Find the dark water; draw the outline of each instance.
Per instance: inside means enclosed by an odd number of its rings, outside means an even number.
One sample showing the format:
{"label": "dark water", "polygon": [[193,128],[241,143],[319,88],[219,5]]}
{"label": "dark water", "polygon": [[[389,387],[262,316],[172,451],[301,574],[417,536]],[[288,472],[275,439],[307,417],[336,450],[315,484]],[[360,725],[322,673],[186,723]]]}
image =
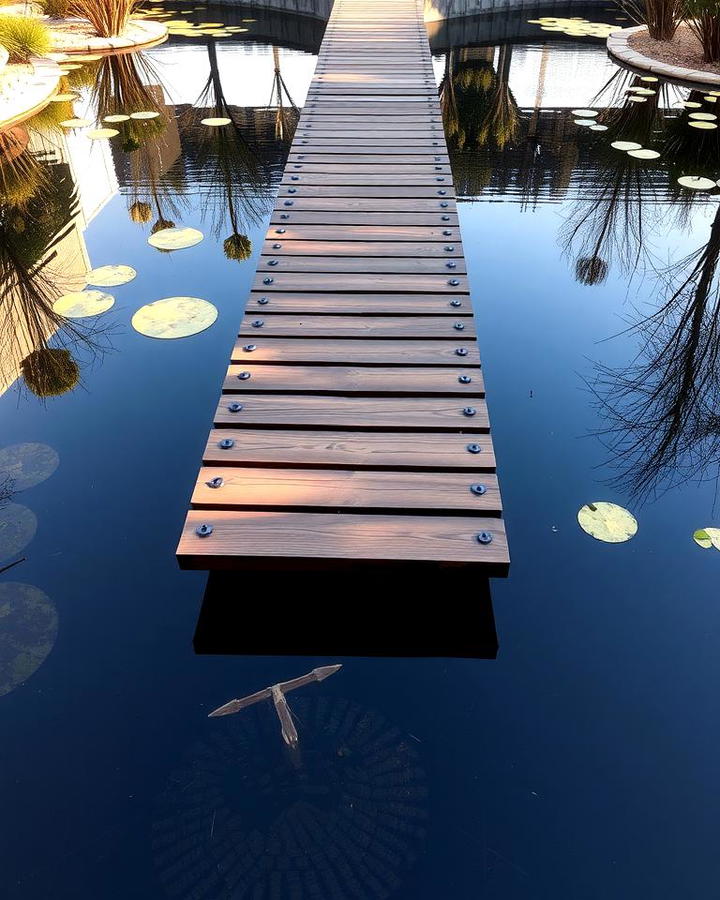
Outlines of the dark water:
{"label": "dark water", "polygon": [[[499,644],[494,661],[199,655],[191,646],[206,579],[177,569],[174,548],[288,144],[276,136],[271,45],[277,45],[291,101],[301,107],[322,29],[320,20],[214,8],[195,21],[247,22],[248,31],[217,43],[179,37],[121,69],[105,64],[87,78],[86,104],[94,82],[129,91],[148,84],[164,125],[159,131],[126,131],[107,145],[36,122],[23,158],[44,173],[34,200],[2,188],[3,284],[23,284],[22,300],[3,312],[1,447],[37,442],[54,449],[60,464],[47,479],[8,498],[33,513],[4,506],[0,566],[26,559],[0,576],[0,680],[3,893],[8,898],[459,898],[617,900],[641,897],[707,900],[718,893],[718,554],[692,541],[693,530],[716,524],[718,191],[692,193],[676,185],[680,175],[719,176],[717,132],[688,127],[687,91],[651,83],[645,103],[624,100],[626,87],[643,84],[610,64],[598,39],[544,34],[523,15],[431,28],[461,207],[513,559],[510,577],[491,584]],[[112,289],[116,306],[73,334],[53,328],[45,283],[69,285],[88,267],[111,263],[136,267],[136,280]],[[224,720],[205,717],[219,703],[332,661],[343,661],[343,671],[291,700],[300,733],[300,756],[286,753],[269,703]],[[151,341],[129,326],[141,304],[177,294],[206,298],[220,313],[211,329],[182,341]],[[577,528],[577,509],[592,500],[611,500],[634,511],[640,531],[626,544],[600,544]],[[271,597],[240,581],[230,601],[255,612],[243,645],[267,646],[264,630],[299,598],[293,590]],[[163,255],[145,242],[157,220],[201,228],[206,239],[193,249]],[[448,618],[446,602],[415,609],[389,584],[388,597],[414,627]],[[197,122],[218,111],[220,93],[238,124],[229,146]],[[477,592],[458,606],[456,628],[482,642]],[[635,160],[608,145],[620,138],[662,151],[659,160]],[[223,241],[234,234],[250,237],[254,251],[247,260],[226,258]],[[595,109],[606,132],[574,124],[575,108]],[[356,600],[338,615],[338,634],[363,612]],[[515,41],[470,48],[513,26]],[[36,469],[50,472],[53,454],[34,451]],[[42,350],[29,376],[21,361]],[[340,599],[352,586],[336,582]]]}

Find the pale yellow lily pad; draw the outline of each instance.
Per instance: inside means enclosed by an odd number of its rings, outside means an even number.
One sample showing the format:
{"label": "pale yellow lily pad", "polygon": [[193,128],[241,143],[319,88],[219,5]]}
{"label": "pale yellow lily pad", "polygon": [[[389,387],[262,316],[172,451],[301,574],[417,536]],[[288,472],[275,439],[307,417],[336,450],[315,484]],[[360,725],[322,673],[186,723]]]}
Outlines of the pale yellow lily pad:
{"label": "pale yellow lily pad", "polygon": [[629,511],[613,503],[603,501],[599,501],[582,506],[577,515],[578,522],[581,528],[587,533],[598,540],[610,543],[616,543],[628,541],[637,533],[638,525],[636,520]]}
{"label": "pale yellow lily pad", "polygon": [[111,138],[116,136],[120,133],[118,130],[111,128],[102,128],[89,131],[87,135],[90,140],[102,140]]}
{"label": "pale yellow lily pad", "polygon": [[17,582],[0,583],[0,621],[2,625],[0,632],[0,697],[7,695],[30,678],[48,657],[56,642],[58,630],[58,616],[54,605],[48,596],[36,586]]}
{"label": "pale yellow lily pad", "polygon": [[148,238],[148,243],[158,249],[170,251],[188,248],[199,244],[204,238],[203,233],[197,229],[187,227],[181,228],[173,227],[160,230]]}
{"label": "pale yellow lily pad", "polygon": [[715,123],[706,121],[691,121],[687,123],[691,127],[702,130],[712,130],[717,129],[718,126]]}
{"label": "pale yellow lily pad", "polygon": [[592,118],[597,116],[598,112],[594,110],[588,109],[572,109],[572,115],[582,118]]}
{"label": "pale yellow lily pad", "polygon": [[217,127],[224,126],[231,123],[232,119],[225,117],[212,117],[201,120],[201,124],[211,127]]}
{"label": "pale yellow lily pad", "polygon": [[[712,538],[708,532],[714,529],[698,529],[693,534],[693,539],[697,545],[704,549],[710,549],[713,545]],[[714,530],[720,530],[719,528]]]}
{"label": "pale yellow lily pad", "polygon": [[190,336],[204,331],[216,321],[218,313],[216,307],[207,301],[192,297],[172,297],[156,301],[140,308],[133,316],[131,323],[134,329],[145,336],[161,339],[175,339]]}
{"label": "pale yellow lily pad", "polygon": [[691,190],[709,190],[715,187],[716,183],[711,179],[701,176],[689,176],[682,176],[677,179],[678,184]]}
{"label": "pale yellow lily pad", "polygon": [[67,318],[81,318],[94,316],[105,312],[111,308],[115,302],[114,297],[104,292],[95,290],[86,290],[67,294],[59,298],[53,305],[53,311]]}
{"label": "pale yellow lily pad", "polygon": [[159,117],[160,113],[157,111],[138,111],[130,114],[130,118],[136,120],[148,120],[153,119]]}
{"label": "pale yellow lily pad", "polygon": [[574,119],[574,124],[581,126],[592,126],[596,123],[594,119]]}
{"label": "pale yellow lily pad", "polygon": [[589,125],[589,130],[598,131],[604,131],[608,130],[608,126],[601,124],[594,124],[590,126]]}
{"label": "pale yellow lily pad", "polygon": [[70,92],[66,92],[64,93],[59,93],[55,95],[51,98],[51,102],[69,102],[78,99],[78,94]]}
{"label": "pale yellow lily pad", "polygon": [[661,154],[657,151],[649,149],[642,148],[640,149],[632,150],[628,151],[628,155],[635,158],[642,159],[655,159],[659,158]]}
{"label": "pale yellow lily pad", "polygon": [[49,478],[55,471],[59,464],[59,456],[53,448],[45,444],[32,442],[11,445],[0,449],[0,485],[8,479],[11,492],[21,491],[36,486]]}
{"label": "pale yellow lily pad", "polygon": [[704,121],[713,121],[717,120],[717,115],[710,113],[696,112],[692,112],[694,113],[689,113],[688,118],[693,120]]}
{"label": "pale yellow lily pad", "polygon": [[137,273],[135,269],[126,265],[105,265],[94,269],[87,273],[87,283],[97,287],[109,287],[121,285],[131,281],[136,277]]}
{"label": "pale yellow lily pad", "polygon": [[68,129],[81,128],[85,128],[91,126],[93,123],[89,120],[81,118],[72,118],[60,122],[61,126]]}
{"label": "pale yellow lily pad", "polygon": [[125,114],[113,114],[104,117],[103,120],[105,122],[112,123],[116,123],[128,121],[130,118],[130,116]]}
{"label": "pale yellow lily pad", "polygon": [[623,151],[638,150],[642,148],[641,144],[635,142],[618,140],[620,141],[613,141],[610,146],[615,149]]}

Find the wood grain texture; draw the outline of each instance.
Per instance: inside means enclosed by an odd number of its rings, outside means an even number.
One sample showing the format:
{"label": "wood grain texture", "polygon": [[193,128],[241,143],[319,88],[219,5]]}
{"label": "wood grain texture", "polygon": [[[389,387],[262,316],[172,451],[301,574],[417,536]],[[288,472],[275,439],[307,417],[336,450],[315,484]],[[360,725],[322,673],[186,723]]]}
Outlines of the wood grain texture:
{"label": "wood grain texture", "polygon": [[[496,463],[490,434],[479,433],[471,435],[415,431],[355,432],[324,430],[281,430],[244,428],[240,434],[236,429],[218,428],[210,432],[203,458],[204,465],[228,466],[232,465],[253,466],[341,468],[356,470],[438,470],[494,471]],[[220,449],[220,442],[227,437],[234,439],[234,445],[227,449]],[[468,451],[468,446],[479,449],[475,452]]]}
{"label": "wood grain texture", "polygon": [[261,334],[263,338],[282,337],[324,337],[336,339],[353,338],[393,338],[397,339],[418,338],[470,339],[475,338],[475,324],[471,316],[454,320],[443,317],[385,316],[381,317],[363,316],[323,316],[267,315],[262,317],[252,313],[242,320],[240,331],[241,338],[253,339]]}
{"label": "wood grain texture", "polygon": [[270,392],[288,394],[336,393],[341,395],[354,393],[370,396],[376,394],[396,395],[409,394],[419,395],[438,394],[471,397],[484,395],[483,375],[476,369],[459,366],[455,368],[441,367],[363,367],[233,364],[229,366],[223,389],[225,393]]}
{"label": "wood grain texture", "polygon": [[302,314],[306,313],[335,315],[339,313],[346,315],[431,315],[464,316],[472,313],[471,301],[467,296],[446,296],[435,294],[330,293],[294,292],[278,292],[270,296],[262,291],[253,291],[248,299],[247,314],[290,313]]}
{"label": "wood grain texture", "polygon": [[[346,339],[335,341],[326,339],[298,338],[260,338],[252,336],[252,341],[245,337],[237,341],[232,354],[232,362],[261,362],[290,363],[388,365],[407,366],[418,365],[475,366],[480,364],[479,352],[475,341],[471,339],[443,340],[358,340]],[[461,355],[456,354],[458,349],[468,352]]]}
{"label": "wood grain texture", "polygon": [[[190,569],[241,567],[246,560],[273,561],[280,559],[348,560],[380,562],[405,560],[454,562],[483,567],[494,566],[507,567],[510,555],[502,519],[458,516],[449,517],[435,516],[339,514],[254,511],[190,510],[177,551],[181,566]],[[197,537],[196,528],[205,523],[212,524],[213,530],[209,537]],[[478,533],[491,533],[492,541],[487,544],[478,543]]]}

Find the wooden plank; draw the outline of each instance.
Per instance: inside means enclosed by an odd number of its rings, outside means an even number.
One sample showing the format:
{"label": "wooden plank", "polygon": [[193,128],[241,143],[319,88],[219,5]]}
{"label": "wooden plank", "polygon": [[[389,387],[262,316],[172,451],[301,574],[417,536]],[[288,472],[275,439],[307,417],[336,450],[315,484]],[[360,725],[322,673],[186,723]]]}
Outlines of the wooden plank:
{"label": "wooden plank", "polygon": [[[235,429],[218,428],[211,430],[203,457],[204,465],[274,466],[279,467],[342,468],[359,470],[437,470],[494,471],[496,462],[491,437],[482,433],[470,435],[418,431],[406,432],[345,432],[326,430],[278,430],[245,428],[240,435]],[[229,449],[220,449],[220,442],[229,437],[235,441]]]}
{"label": "wooden plank", "polygon": [[343,316],[327,316],[265,315],[261,317],[253,309],[242,321],[240,332],[245,338],[254,340],[259,333],[264,337],[328,337],[336,339],[356,338],[381,339],[387,338],[408,339],[420,338],[467,339],[475,337],[475,324],[471,315],[455,320],[445,317]]}
{"label": "wooden plank", "polygon": [[[393,242],[394,247],[400,242],[407,242],[412,246],[420,245],[428,247],[428,252],[434,252],[429,242],[436,242],[441,245],[441,251],[450,257],[451,253],[443,251],[442,247],[455,243],[460,248],[460,232],[458,227],[444,227],[445,223],[430,227],[411,224],[397,224],[393,224],[373,226],[349,224],[292,225],[279,228],[272,227],[268,230],[266,242],[274,252],[281,249],[285,252],[297,252],[295,245],[316,244],[320,245],[341,244],[345,247],[353,244],[360,245],[363,251],[368,242],[379,242],[383,247],[388,242]],[[281,248],[275,247],[278,242],[282,244]]]}
{"label": "wooden plank", "polygon": [[[454,472],[358,472],[343,470],[252,468],[211,466],[200,469],[190,504],[195,508],[224,509],[300,509],[310,511],[325,508],[341,511],[346,508],[362,511],[434,511],[440,508],[446,511],[459,511],[473,515],[499,515],[502,508],[497,476],[483,473],[481,480],[472,473]],[[212,487],[210,482],[217,484],[217,479],[222,479],[221,487]]]}
{"label": "wooden plank", "polygon": [[380,213],[394,212],[414,215],[425,212],[437,213],[437,221],[443,221],[442,215],[457,215],[457,206],[453,197],[401,198],[385,196],[374,198],[355,198],[341,197],[335,192],[328,196],[304,197],[294,197],[292,205],[293,209],[286,206],[283,198],[276,202],[275,212],[290,213],[306,210],[320,210],[324,211]]}
{"label": "wooden plank", "polygon": [[435,186],[425,185],[380,185],[376,184],[368,186],[341,185],[338,191],[338,185],[325,184],[323,185],[307,185],[303,187],[301,196],[295,189],[292,193],[287,185],[281,185],[277,196],[281,198],[277,208],[294,205],[293,198],[302,199],[314,197],[353,198],[388,198],[388,196],[396,198],[426,198],[439,197],[450,200],[454,199],[454,191],[451,185],[441,190],[437,190]]}
{"label": "wooden plank", "polygon": [[389,258],[378,257],[360,258],[352,256],[330,256],[323,258],[316,258],[312,256],[279,256],[275,257],[261,256],[258,263],[258,274],[270,273],[279,276],[295,273],[361,273],[368,275],[391,273],[429,273],[437,275],[447,274],[448,278],[465,273],[466,265],[464,259],[449,260],[455,264],[451,267],[445,259],[429,258],[417,258],[406,255]]}
{"label": "wooden plank", "polygon": [[[403,561],[426,562],[442,561],[505,569],[509,558],[504,526],[501,519],[475,517],[417,516],[305,513],[265,511],[191,510],[187,518],[177,551],[179,562],[185,568],[229,567],[285,559],[385,562]],[[198,537],[195,530],[205,523],[211,523],[214,531],[207,537]],[[492,542],[485,544],[478,542],[477,535],[482,532],[492,533]]]}
{"label": "wooden plank", "polygon": [[253,290],[259,290],[271,293],[277,291],[334,291],[339,293],[343,291],[369,291],[385,293],[402,292],[437,292],[450,296],[468,293],[467,277],[461,273],[449,278],[444,275],[432,274],[362,273],[343,273],[342,279],[338,279],[338,273],[322,272],[278,272],[273,268],[271,276],[265,271],[256,274]]}
{"label": "wooden plank", "polygon": [[[479,352],[475,341],[466,339],[450,340],[360,340],[345,339],[341,341],[308,338],[280,339],[258,338],[253,335],[252,342],[245,338],[236,341],[232,354],[232,361],[239,363],[249,362],[351,364],[413,366],[413,365],[432,366],[444,365],[451,366],[480,366]],[[455,351],[459,349],[467,352],[460,356]],[[256,348],[247,352],[244,347]]]}
{"label": "wooden plank", "polygon": [[[450,167],[445,156],[436,155],[436,160],[422,156],[406,155],[401,162],[391,156],[360,154],[350,154],[344,157],[334,153],[326,154],[319,153],[315,154],[304,153],[297,155],[288,165],[290,172],[288,178],[294,180],[296,175],[300,176],[298,180],[304,181],[306,173],[336,173],[341,174],[354,171],[361,175],[367,174],[400,173],[412,174],[423,173],[450,173]],[[296,162],[299,158],[303,162]]]}
{"label": "wooden plank", "polygon": [[233,364],[229,366],[223,388],[226,393],[304,393],[347,394],[356,393],[367,395],[440,394],[476,397],[484,393],[484,386],[481,372],[474,368],[422,367],[413,368],[318,366]]}
{"label": "wooden plank", "polygon": [[450,297],[436,294],[326,293],[296,292],[278,293],[269,296],[261,291],[253,291],[249,297],[247,309],[249,315],[257,313],[263,315],[270,313],[321,314],[368,315],[444,315],[449,316],[468,315],[473,311],[468,296]]}
{"label": "wooden plank", "polygon": [[359,235],[357,240],[289,240],[284,236],[280,238],[274,238],[263,243],[261,253],[270,257],[301,256],[320,256],[324,258],[335,257],[361,256],[365,258],[376,257],[414,257],[452,259],[463,256],[462,247],[458,240],[451,242],[441,240],[441,236],[434,242],[388,241],[377,240],[369,241],[361,240]]}
{"label": "wooden plank", "polygon": [[[469,406],[463,398],[425,397],[383,397],[298,395],[244,394],[240,403],[241,409],[234,411],[229,407],[237,405],[235,400],[224,396],[217,407],[214,422],[216,426],[243,428],[248,426],[289,427],[306,428],[312,422],[314,427],[337,429],[452,431],[462,430],[466,432],[487,431],[489,424],[485,400],[476,397]],[[470,418],[463,411],[472,408],[476,413]]]}

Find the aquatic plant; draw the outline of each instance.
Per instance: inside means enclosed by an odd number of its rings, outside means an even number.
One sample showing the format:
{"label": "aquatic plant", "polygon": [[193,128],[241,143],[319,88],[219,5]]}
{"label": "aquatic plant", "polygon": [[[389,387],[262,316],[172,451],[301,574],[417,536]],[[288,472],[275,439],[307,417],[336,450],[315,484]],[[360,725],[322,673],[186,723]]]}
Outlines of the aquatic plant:
{"label": "aquatic plant", "polygon": [[152,219],[152,209],[149,203],[141,201],[135,201],[128,209],[131,220],[137,224],[147,224]]}
{"label": "aquatic plant", "polygon": [[79,383],[80,371],[78,364],[73,358],[69,350],[57,348],[41,348],[30,353],[21,363],[21,370],[25,383],[32,393],[43,399],[62,395],[70,391]]}
{"label": "aquatic plant", "polygon": [[607,262],[597,255],[587,257],[579,257],[576,261],[575,266],[576,278],[581,284],[590,285],[594,285],[602,283],[606,280],[609,269]]}
{"label": "aquatic plant", "polygon": [[242,261],[246,260],[251,256],[252,250],[252,244],[248,236],[235,233],[224,240],[223,245],[225,257],[231,260]]}
{"label": "aquatic plant", "polygon": [[73,14],[86,19],[90,22],[98,36],[105,37],[112,37],[121,35],[127,26],[132,16],[138,9],[141,4],[141,0],[71,0],[71,10]]}
{"label": "aquatic plant", "polygon": [[673,37],[684,14],[685,6],[685,0],[621,0],[621,5],[632,19],[636,22],[647,26],[650,37],[657,40],[669,41]]}
{"label": "aquatic plant", "polygon": [[703,57],[706,62],[717,62],[720,58],[720,0],[685,0],[686,17],[685,22],[703,47]]}
{"label": "aquatic plant", "polygon": [[28,16],[22,16],[0,15],[0,45],[4,46],[8,52],[10,63],[27,63],[31,57],[43,56],[50,52],[52,45],[52,41],[49,30],[39,19]]}

